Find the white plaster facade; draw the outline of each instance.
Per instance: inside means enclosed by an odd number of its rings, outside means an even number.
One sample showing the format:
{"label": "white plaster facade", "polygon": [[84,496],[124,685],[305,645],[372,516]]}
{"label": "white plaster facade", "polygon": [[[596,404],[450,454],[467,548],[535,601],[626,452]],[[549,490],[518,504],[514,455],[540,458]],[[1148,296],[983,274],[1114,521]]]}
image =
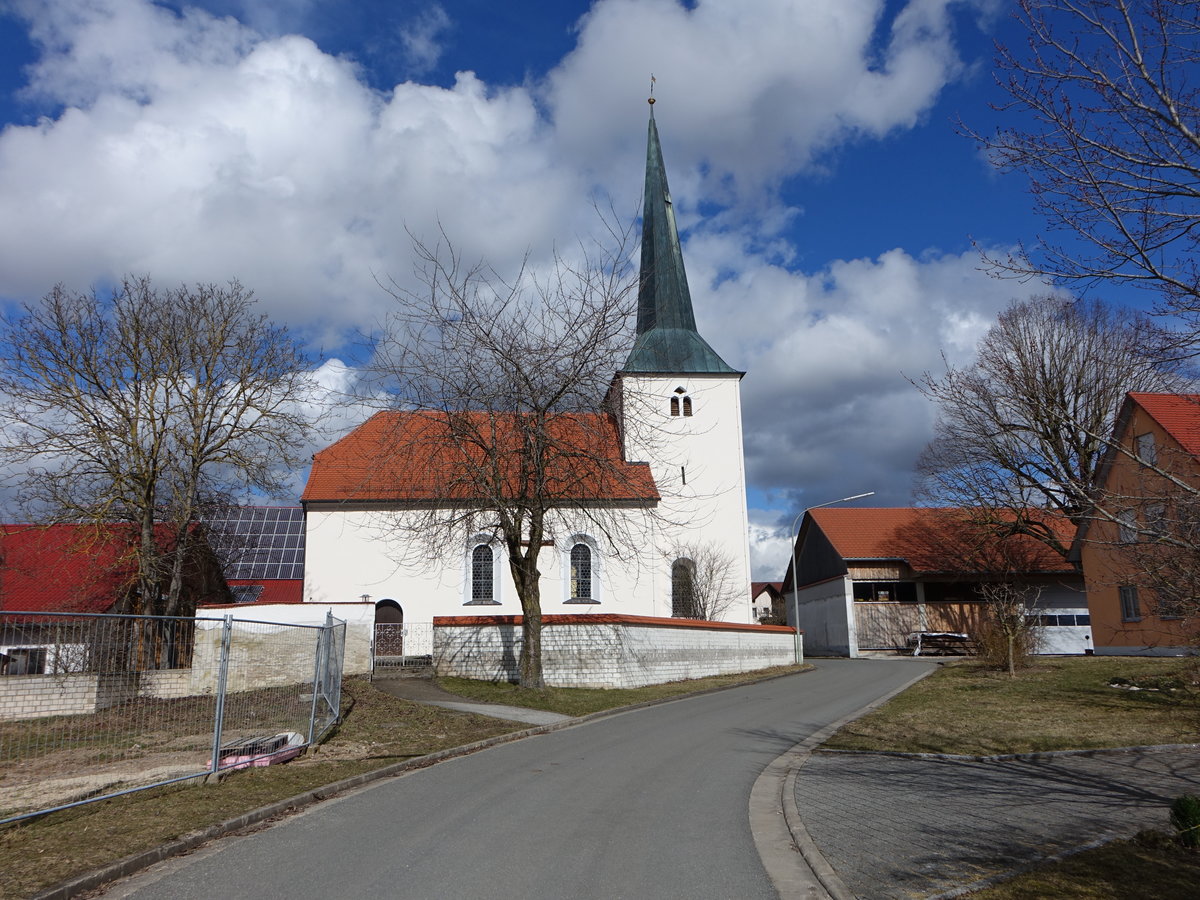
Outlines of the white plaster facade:
{"label": "white plaster facade", "polygon": [[[620,375],[626,460],[648,463],[662,498],[655,508],[621,507],[565,512],[549,526],[552,545],[543,547],[540,558],[542,611],[547,614],[600,612],[662,617],[671,617],[671,567],[679,548],[713,545],[730,560],[730,580],[746,589],[718,618],[733,622],[754,623],[750,593],[749,546],[738,375],[660,375]],[[307,502],[304,602],[318,604],[393,601],[401,607],[406,621],[429,622],[435,616],[472,614],[515,615],[521,612],[503,544],[464,533],[453,548],[436,559],[411,525],[419,513],[369,503]],[[592,550],[592,604],[577,603],[570,592],[570,551],[579,542]],[[472,601],[471,560],[475,545],[489,542],[492,551],[493,603],[481,604]],[[688,399],[691,415],[671,415],[671,399]]]}

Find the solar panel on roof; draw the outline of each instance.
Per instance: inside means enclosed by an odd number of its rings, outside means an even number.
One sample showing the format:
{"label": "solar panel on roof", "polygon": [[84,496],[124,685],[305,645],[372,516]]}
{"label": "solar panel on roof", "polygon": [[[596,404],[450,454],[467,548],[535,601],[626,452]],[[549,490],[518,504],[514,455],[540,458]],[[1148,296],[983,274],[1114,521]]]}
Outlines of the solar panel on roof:
{"label": "solar panel on roof", "polygon": [[227,579],[240,580],[299,579],[303,577],[304,553],[304,514],[300,507],[231,507],[206,516],[204,520],[209,529],[211,545],[221,561]]}

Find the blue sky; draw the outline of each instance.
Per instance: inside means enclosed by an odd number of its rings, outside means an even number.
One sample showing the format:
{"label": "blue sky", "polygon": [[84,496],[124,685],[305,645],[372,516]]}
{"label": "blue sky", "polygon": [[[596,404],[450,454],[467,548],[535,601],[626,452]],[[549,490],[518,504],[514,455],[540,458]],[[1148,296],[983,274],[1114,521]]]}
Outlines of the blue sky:
{"label": "blue sky", "polygon": [[728,362],[741,369],[756,578],[781,578],[788,524],[803,506],[873,489],[879,506],[909,503],[913,462],[932,431],[933,411],[907,380],[943,364],[969,362],[974,344],[1009,300],[1045,291],[982,273],[973,243],[1003,251],[1040,230],[1019,177],[998,175],[954,126],[958,118],[985,132],[997,125],[991,42],[1021,40],[1002,0],[704,0],[600,0],[584,2],[225,0],[191,3],[142,0],[0,0],[0,301],[38,298],[59,280],[78,289],[142,271],[163,282],[241,280],[257,292],[265,311],[306,337],[322,356],[317,382],[331,395],[354,381],[352,333],[372,326],[390,300],[374,283],[375,274],[408,277],[406,228],[423,235],[441,222],[468,256],[482,255],[503,271],[529,250],[536,261],[596,228],[590,197],[609,196],[619,214],[634,216],[641,190],[649,77],[657,76],[655,109],[685,242],[685,255],[701,330]]}

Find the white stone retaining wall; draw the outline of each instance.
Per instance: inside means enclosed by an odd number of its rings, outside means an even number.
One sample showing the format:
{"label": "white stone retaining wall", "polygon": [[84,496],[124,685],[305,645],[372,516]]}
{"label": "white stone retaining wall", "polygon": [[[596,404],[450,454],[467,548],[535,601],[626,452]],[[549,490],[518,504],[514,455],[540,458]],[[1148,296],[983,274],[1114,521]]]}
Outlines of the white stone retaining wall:
{"label": "white stone retaining wall", "polygon": [[[550,686],[606,688],[630,687],[757,670],[796,662],[796,636],[792,627],[741,625],[634,616],[582,615],[546,616],[543,620],[542,643],[545,681]],[[520,616],[434,618],[434,666],[438,675],[497,681],[516,681],[521,642]]]}

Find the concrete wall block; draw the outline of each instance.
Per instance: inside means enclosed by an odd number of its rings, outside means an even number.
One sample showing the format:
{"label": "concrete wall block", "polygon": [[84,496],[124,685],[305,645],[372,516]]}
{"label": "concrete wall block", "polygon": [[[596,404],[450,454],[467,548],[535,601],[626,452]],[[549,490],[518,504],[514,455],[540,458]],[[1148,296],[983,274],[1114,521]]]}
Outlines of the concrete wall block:
{"label": "concrete wall block", "polygon": [[[794,637],[787,633],[709,630],[683,626],[599,622],[546,625],[543,634],[543,667],[547,683],[556,686],[585,687],[630,687],[723,674],[729,674],[789,664],[794,658]],[[434,663],[437,674],[481,679],[516,681],[520,647],[520,630],[516,625],[501,624],[438,625],[434,630]]]}

